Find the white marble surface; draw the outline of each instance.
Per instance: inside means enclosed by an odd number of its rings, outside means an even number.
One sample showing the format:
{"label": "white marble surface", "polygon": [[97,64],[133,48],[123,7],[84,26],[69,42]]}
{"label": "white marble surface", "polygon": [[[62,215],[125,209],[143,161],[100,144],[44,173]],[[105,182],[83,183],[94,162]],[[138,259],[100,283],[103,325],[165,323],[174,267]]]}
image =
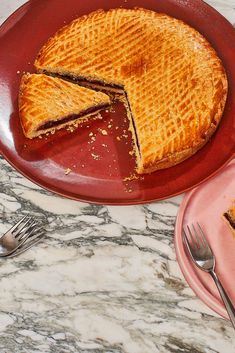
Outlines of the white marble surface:
{"label": "white marble surface", "polygon": [[[0,261],[0,353],[45,353],[49,352],[62,353],[163,353],[168,352],[203,353],[235,353],[234,331],[229,323],[219,317],[209,309],[196,297],[183,278],[175,258],[173,242],[174,223],[181,197],[143,206],[116,207],[96,206],[63,199],[48,192],[31,183],[12,168],[4,160],[0,158],[0,233],[4,232],[19,216],[30,213],[47,223],[47,236],[45,241],[32,250],[17,258]],[[232,22],[235,23],[235,0],[207,1]],[[25,1],[21,0],[0,0],[0,22]]]}

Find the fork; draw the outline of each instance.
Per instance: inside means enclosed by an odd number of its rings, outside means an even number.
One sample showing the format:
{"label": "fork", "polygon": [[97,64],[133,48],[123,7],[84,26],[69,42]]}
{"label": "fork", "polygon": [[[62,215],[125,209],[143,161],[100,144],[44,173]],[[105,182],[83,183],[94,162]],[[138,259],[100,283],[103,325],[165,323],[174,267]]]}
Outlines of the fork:
{"label": "fork", "polygon": [[0,257],[12,257],[20,254],[27,250],[38,243],[41,239],[44,234],[44,230],[40,227],[38,225],[32,218],[25,216],[18,222],[0,238],[0,244],[1,248],[0,253]]}
{"label": "fork", "polygon": [[191,229],[187,224],[187,231],[183,227],[184,238],[187,249],[193,261],[197,267],[211,275],[219,291],[221,297],[227,310],[229,316],[232,324],[235,329],[235,309],[230,299],[218,278],[215,271],[215,259],[214,255],[203,230],[198,222],[196,228],[193,223]]}

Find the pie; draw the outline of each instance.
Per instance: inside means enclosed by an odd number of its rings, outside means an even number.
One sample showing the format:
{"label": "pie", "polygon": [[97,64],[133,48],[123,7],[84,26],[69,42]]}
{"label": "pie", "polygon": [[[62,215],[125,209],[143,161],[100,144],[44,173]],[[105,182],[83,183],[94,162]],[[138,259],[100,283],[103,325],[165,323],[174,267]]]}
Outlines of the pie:
{"label": "pie", "polygon": [[26,137],[31,138],[59,129],[72,124],[73,125],[80,123],[92,116],[97,114],[101,109],[105,109],[109,107],[111,102],[109,97],[106,94],[85,88],[58,78],[42,74],[25,74],[22,78],[20,86],[19,103],[19,112],[24,133]]}
{"label": "pie", "polygon": [[136,156],[137,170],[139,174],[148,173],[175,165],[190,157],[206,143],[215,131],[221,119],[225,104],[228,88],[226,74],[222,64],[215,51],[204,37],[194,29],[177,19],[148,10],[139,8],[129,9],[118,8],[107,11],[99,10],[79,18],[61,29],[43,46],[36,59],[35,66],[38,72],[72,80],[81,85],[90,85],[96,89],[103,89],[107,92],[112,91],[123,91],[127,100],[126,107],[132,133]]}
{"label": "pie", "polygon": [[228,211],[224,213],[224,216],[223,214],[225,220],[232,232],[235,237],[235,203]]}

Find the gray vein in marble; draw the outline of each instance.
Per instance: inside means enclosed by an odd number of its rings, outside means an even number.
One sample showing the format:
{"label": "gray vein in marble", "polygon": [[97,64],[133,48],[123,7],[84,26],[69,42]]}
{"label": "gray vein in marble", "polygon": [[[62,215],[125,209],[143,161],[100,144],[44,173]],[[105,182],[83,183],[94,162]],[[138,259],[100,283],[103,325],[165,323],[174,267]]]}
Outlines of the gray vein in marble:
{"label": "gray vein in marble", "polygon": [[[202,352],[217,353],[224,347],[226,353],[233,353],[234,343],[232,327],[222,319],[217,317],[202,303],[193,294],[184,280],[176,263],[172,239],[175,219],[181,197],[145,206],[111,207],[90,205],[62,199],[25,181],[5,161],[1,160],[0,207],[5,209],[1,219],[2,227],[11,223],[29,211],[38,218],[47,220],[48,238],[39,246],[18,258],[0,263],[0,321],[2,325],[0,332],[0,352],[7,353],[35,352],[128,353]],[[46,209],[36,198],[42,195],[51,200]],[[11,207],[11,203],[19,205],[16,213]],[[60,205],[54,213],[54,203]]]}

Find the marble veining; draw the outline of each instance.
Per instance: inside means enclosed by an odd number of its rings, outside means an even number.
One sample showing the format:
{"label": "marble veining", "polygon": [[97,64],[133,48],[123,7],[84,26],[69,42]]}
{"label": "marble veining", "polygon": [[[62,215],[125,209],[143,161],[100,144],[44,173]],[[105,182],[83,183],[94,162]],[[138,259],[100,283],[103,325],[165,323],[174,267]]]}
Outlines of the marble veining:
{"label": "marble veining", "polygon": [[[229,323],[218,316],[200,301],[188,286],[181,273],[175,257],[173,240],[175,219],[182,196],[143,206],[97,206],[64,199],[42,189],[19,174],[4,159],[0,157],[0,233],[4,232],[21,216],[29,213],[45,225],[47,232],[45,239],[36,247],[17,258],[0,261],[0,353],[180,353],[235,353],[234,331]],[[235,24],[235,1],[207,1],[231,21]],[[0,21],[2,22],[12,11],[25,2],[24,0],[0,0]]]}

